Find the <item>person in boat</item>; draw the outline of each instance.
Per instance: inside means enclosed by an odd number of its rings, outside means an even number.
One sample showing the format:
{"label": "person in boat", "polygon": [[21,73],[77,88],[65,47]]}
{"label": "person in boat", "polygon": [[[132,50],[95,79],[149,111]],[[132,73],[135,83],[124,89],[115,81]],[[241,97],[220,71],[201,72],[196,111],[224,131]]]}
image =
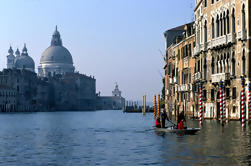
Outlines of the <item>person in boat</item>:
{"label": "person in boat", "polygon": [[165,110],[163,108],[161,116],[161,127],[164,128],[165,128],[165,122],[167,119],[167,115]]}
{"label": "person in boat", "polygon": [[161,128],[160,118],[158,117],[156,120],[155,127],[157,128]]}
{"label": "person in boat", "polygon": [[181,129],[179,130],[184,129],[183,122],[183,118],[178,124],[178,129]]}
{"label": "person in boat", "polygon": [[177,124],[178,124],[178,129],[184,129],[184,122],[186,122],[183,110],[180,114],[179,112]]}

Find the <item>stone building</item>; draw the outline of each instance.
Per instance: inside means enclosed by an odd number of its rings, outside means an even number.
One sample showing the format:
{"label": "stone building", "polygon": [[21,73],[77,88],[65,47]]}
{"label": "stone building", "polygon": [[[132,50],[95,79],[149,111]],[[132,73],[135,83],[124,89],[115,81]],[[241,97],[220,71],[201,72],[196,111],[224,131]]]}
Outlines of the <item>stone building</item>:
{"label": "stone building", "polygon": [[[190,100],[193,100],[192,106],[186,110],[187,112],[192,111],[194,116],[198,116],[199,102],[199,84],[202,83],[204,118],[219,118],[220,101],[219,82],[223,81],[226,97],[226,115],[228,119],[240,119],[241,117],[240,97],[241,89],[241,77],[245,78],[246,85],[250,82],[251,74],[251,67],[249,63],[251,60],[251,51],[250,53],[251,44],[248,37],[251,30],[249,26],[250,20],[250,1],[246,0],[196,0],[196,6],[194,10],[195,14],[195,21],[194,25],[195,33],[194,37],[195,44],[193,44],[192,53],[192,58],[194,62],[194,65],[190,65],[191,72],[192,96],[190,93]],[[184,63],[184,61],[177,59],[173,62],[173,58],[171,62],[167,60],[167,64]],[[167,46],[167,50],[175,50],[175,47],[169,48]],[[177,83],[177,87],[182,86],[182,83]],[[179,66],[179,70],[183,70],[182,66]],[[175,99],[181,99],[180,97],[176,96]],[[246,86],[246,95],[248,91]],[[248,106],[246,102],[246,111]],[[165,40],[173,40],[172,38]]]}
{"label": "stone building", "polygon": [[[15,110],[16,110],[16,91],[12,88],[8,86],[4,85],[0,85],[0,112],[11,112]],[[0,79],[0,81],[5,81],[1,79]]]}
{"label": "stone building", "polygon": [[36,95],[37,97],[36,90],[38,85],[37,84],[37,80],[36,73],[33,72],[25,69],[4,69],[0,74],[0,78],[1,82],[0,86],[3,87],[9,87],[9,89],[15,93],[16,102],[15,111],[34,111],[38,109],[36,103]]}
{"label": "stone building", "polygon": [[102,110],[100,109],[109,110],[119,110],[124,109],[125,105],[125,97],[124,99],[121,95],[122,92],[119,89],[117,84],[116,83],[115,88],[112,92],[112,96],[99,96],[97,99],[97,109]]}
{"label": "stone building", "polygon": [[50,101],[48,102],[52,105],[50,105],[53,110],[62,111],[72,111],[91,110],[95,110],[96,108],[96,101],[97,97],[96,92],[96,81],[94,77],[88,76],[82,74],[76,73],[65,73],[67,74],[50,77],[49,77],[47,82],[48,82],[51,87],[50,90],[51,96],[52,94]]}
{"label": "stone building", "polygon": [[[204,116],[208,118],[219,118],[220,101],[219,86],[220,79],[224,82],[226,95],[226,114],[229,119],[239,119],[241,116],[240,98],[241,88],[241,76],[244,76],[247,84],[250,78],[250,71],[249,64],[250,56],[248,51],[249,47],[247,38],[248,34],[249,13],[248,6],[250,5],[247,0],[203,0],[199,1],[197,0],[195,10],[196,44],[194,51],[194,57],[196,60],[196,73],[202,76],[201,80],[203,84],[203,98]],[[198,83],[196,85],[198,88]]]}
{"label": "stone building", "polygon": [[[193,81],[192,77],[194,73],[194,60],[192,57],[192,51],[194,47],[195,41],[195,36],[194,32],[195,32],[193,27],[194,23],[190,23],[179,27],[169,30],[164,33],[166,40],[167,45],[166,50],[166,55],[165,59],[167,65],[164,67],[165,71],[166,98],[167,107],[170,112],[174,112],[175,115],[182,111],[183,111],[187,114],[192,115],[194,111],[193,105],[194,105],[192,86]],[[173,33],[171,32],[175,30],[179,30],[183,33],[176,33],[173,35],[174,39],[171,44],[169,41],[169,37],[168,33]]]}

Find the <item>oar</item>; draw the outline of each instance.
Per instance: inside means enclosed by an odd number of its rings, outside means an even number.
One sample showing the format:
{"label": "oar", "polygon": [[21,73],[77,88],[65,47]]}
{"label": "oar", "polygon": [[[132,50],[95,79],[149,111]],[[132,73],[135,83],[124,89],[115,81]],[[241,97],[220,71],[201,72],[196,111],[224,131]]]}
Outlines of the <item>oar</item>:
{"label": "oar", "polygon": [[174,125],[174,126],[178,126],[170,120],[166,120],[168,121]]}

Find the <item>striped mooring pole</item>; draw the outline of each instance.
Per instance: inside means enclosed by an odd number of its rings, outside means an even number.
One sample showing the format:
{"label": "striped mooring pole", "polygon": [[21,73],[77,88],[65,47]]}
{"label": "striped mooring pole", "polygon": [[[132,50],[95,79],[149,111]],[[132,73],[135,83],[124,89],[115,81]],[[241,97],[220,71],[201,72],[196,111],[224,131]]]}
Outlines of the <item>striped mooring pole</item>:
{"label": "striped mooring pole", "polygon": [[201,81],[199,85],[200,93],[200,97],[199,101],[200,103],[199,102],[200,108],[200,118],[199,116],[200,125],[202,125],[202,84]]}
{"label": "striped mooring pole", "polygon": [[156,118],[156,95],[154,95],[154,121]]}
{"label": "striped mooring pole", "polygon": [[158,118],[160,118],[160,94],[158,94]]}
{"label": "striped mooring pole", "polygon": [[248,90],[248,97],[249,95],[248,101],[249,99],[248,104],[249,115],[248,118],[248,122],[251,123],[251,83],[249,83],[248,88],[249,92]]}
{"label": "striped mooring pole", "polygon": [[223,120],[222,122],[223,118],[223,91],[222,88],[223,90],[222,86],[223,88],[222,82],[220,79],[220,120],[222,124]]}
{"label": "striped mooring pole", "polygon": [[246,117],[245,102],[245,82],[244,77],[241,77],[241,83],[242,87],[241,96],[241,112],[242,124],[242,128],[245,128],[246,126]]}
{"label": "striped mooring pole", "polygon": [[225,86],[223,83],[223,89],[222,87],[223,91],[223,117],[222,121],[223,125],[225,124],[226,120],[226,101],[225,90]]}

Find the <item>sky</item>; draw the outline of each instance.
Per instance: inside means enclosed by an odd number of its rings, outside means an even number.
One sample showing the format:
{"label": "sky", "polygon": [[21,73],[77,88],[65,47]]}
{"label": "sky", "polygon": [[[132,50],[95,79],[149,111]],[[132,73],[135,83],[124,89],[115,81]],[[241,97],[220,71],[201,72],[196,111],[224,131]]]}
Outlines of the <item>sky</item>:
{"label": "sky", "polygon": [[29,55],[34,59],[36,70],[39,65],[41,56],[44,50],[50,45],[51,37],[57,24],[64,45],[71,53],[76,70],[83,74],[95,76],[96,82],[96,92],[100,91],[102,96],[110,96],[117,81],[122,94],[127,100],[141,100],[143,95],[146,95],[147,101],[152,101],[154,94],[160,93],[163,86],[162,81],[164,63],[162,55],[165,51],[165,41],[163,33],[169,29],[192,21],[195,0],[0,0],[0,69],[6,68],[6,58],[9,47],[12,46],[14,50],[23,48],[24,43],[26,43]]}

